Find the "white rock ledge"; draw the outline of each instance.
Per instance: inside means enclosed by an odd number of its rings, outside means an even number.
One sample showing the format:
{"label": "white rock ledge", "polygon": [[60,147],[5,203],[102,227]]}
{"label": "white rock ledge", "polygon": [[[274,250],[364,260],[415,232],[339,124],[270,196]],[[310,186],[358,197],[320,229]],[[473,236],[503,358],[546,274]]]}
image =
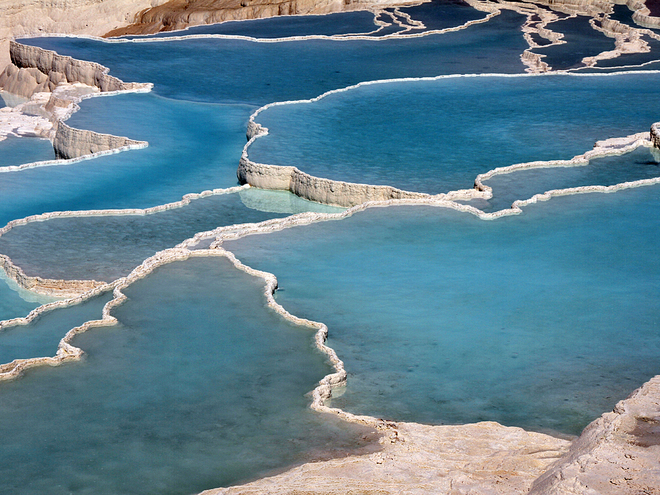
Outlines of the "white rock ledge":
{"label": "white rock ledge", "polygon": [[148,142],[128,139],[130,138],[98,133],[92,131],[75,129],[59,121],[53,142],[53,146],[57,158],[64,159],[71,159],[89,155],[97,154],[106,151],[118,151],[122,150],[143,148],[148,146]]}
{"label": "white rock ledge", "polygon": [[302,198],[316,202],[335,206],[350,207],[370,201],[385,201],[395,199],[418,199],[431,198],[428,194],[404,191],[390,186],[359,184],[314,177],[291,166],[280,166],[261,164],[250,161],[245,154],[240,159],[237,176],[240,183],[263,189],[280,190],[286,190]]}
{"label": "white rock ledge", "polygon": [[66,56],[60,55],[53,51],[26,45],[10,40],[9,53],[11,62],[0,75],[0,87],[11,93],[29,98],[33,93],[45,91],[49,92],[56,88],[60,83],[80,83],[98,88],[102,92],[131,91],[151,86],[139,83],[126,83],[115,77],[108,75],[109,69],[97,63],[79,60]]}

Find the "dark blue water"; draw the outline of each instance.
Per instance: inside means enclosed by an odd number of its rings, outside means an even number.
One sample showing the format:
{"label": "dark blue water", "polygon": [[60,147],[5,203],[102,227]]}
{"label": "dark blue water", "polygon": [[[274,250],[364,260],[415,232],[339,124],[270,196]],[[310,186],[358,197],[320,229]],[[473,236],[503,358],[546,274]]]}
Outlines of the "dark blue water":
{"label": "dark blue water", "polygon": [[373,13],[366,11],[351,12],[325,15],[321,16],[315,15],[285,16],[247,21],[229,21],[212,25],[194,26],[181,31],[162,32],[149,36],[125,36],[124,39],[157,38],[165,38],[175,36],[200,35],[215,35],[244,36],[263,39],[318,35],[325,36],[355,34],[365,34],[376,30]]}
{"label": "dark blue water", "polygon": [[567,43],[533,49],[534,52],[545,55],[544,61],[554,70],[564,70],[583,66],[582,59],[597,55],[602,52],[615,49],[614,39],[606,37],[603,33],[594,29],[589,22],[590,18],[585,16],[578,16],[548,24],[547,28],[564,34],[563,40]]}
{"label": "dark blue water", "polygon": [[[527,46],[519,31],[525,17],[511,12],[505,12],[490,22],[457,32],[411,39],[380,41],[341,41],[317,40],[276,43],[258,43],[249,41],[208,39],[154,43],[112,43],[72,38],[38,38],[23,41],[84,60],[94,60],[110,68],[111,74],[123,80],[155,83],[154,92],[159,95],[180,99],[218,103],[243,103],[261,105],[274,101],[314,97],[328,90],[344,87],[361,81],[405,77],[433,76],[454,73],[520,72],[524,69],[519,56]],[[203,64],[190,63],[193,60],[203,60]]]}
{"label": "dark blue water", "polygon": [[399,10],[410,15],[415,20],[423,22],[427,30],[440,30],[459,26],[471,21],[486,17],[487,13],[481,12],[474,9],[466,3],[460,0],[432,0],[431,2],[427,2],[414,6],[400,8]]}

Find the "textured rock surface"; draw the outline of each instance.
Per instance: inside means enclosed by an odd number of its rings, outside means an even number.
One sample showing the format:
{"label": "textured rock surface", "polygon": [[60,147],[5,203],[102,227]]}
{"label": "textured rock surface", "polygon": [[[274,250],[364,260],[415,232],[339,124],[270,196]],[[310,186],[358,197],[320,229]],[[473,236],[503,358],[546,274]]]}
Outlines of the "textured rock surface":
{"label": "textured rock surface", "polygon": [[72,128],[60,121],[53,142],[53,147],[58,158],[69,159],[93,154],[101,152],[146,147],[148,143],[141,141],[132,140],[128,138],[106,134],[102,134],[87,130],[81,130]]}
{"label": "textured rock surface", "polygon": [[165,30],[179,30],[191,25],[215,23],[230,20],[239,20],[263,18],[281,15],[310,14],[321,14],[370,8],[391,5],[402,5],[405,1],[382,0],[378,1],[344,0],[170,0],[163,4],[139,13],[131,25],[110,31],[105,36],[119,36],[129,34],[143,34],[154,33]]}
{"label": "textured rock surface", "polygon": [[392,187],[350,183],[314,177],[290,166],[278,166],[259,164],[253,162],[244,156],[240,160],[237,175],[240,183],[264,189],[287,190],[305,199],[326,204],[347,207],[353,206],[369,201],[383,201],[393,199],[406,199],[429,198],[426,194],[403,191]]}
{"label": "textured rock surface", "polygon": [[613,412],[605,414],[590,424],[572,445],[568,454],[554,465],[534,483],[530,495],[570,494],[581,495],[660,495],[660,376],[656,376],[637,390],[627,399],[618,403]]}
{"label": "textured rock surface", "polygon": [[98,88],[103,92],[136,90],[147,86],[139,83],[125,83],[119,79],[108,74],[109,69],[99,64],[75,59],[71,57],[59,55],[53,51],[26,45],[11,41],[9,47],[10,62],[0,75],[0,85],[5,91],[28,98],[36,92],[52,92],[60,83],[79,83]]}
{"label": "textured rock surface", "polygon": [[383,448],[380,452],[362,456],[354,456],[322,462],[306,464],[274,477],[263,479],[246,485],[206,491],[203,495],[238,494],[345,494],[349,493],[370,494],[449,494],[510,495],[527,493],[533,481],[550,464],[566,452],[570,442],[543,434],[527,432],[519,428],[505,427],[496,423],[485,422],[470,425],[450,426],[429,426],[405,423],[389,424],[381,441]]}
{"label": "textured rock surface", "polygon": [[133,22],[137,13],[165,2],[167,0],[0,0],[0,39],[7,38],[53,33],[100,35],[121,26],[125,26]]}
{"label": "textured rock surface", "polygon": [[660,123],[655,123],[651,125],[650,134],[650,138],[653,144],[656,148],[660,148]]}

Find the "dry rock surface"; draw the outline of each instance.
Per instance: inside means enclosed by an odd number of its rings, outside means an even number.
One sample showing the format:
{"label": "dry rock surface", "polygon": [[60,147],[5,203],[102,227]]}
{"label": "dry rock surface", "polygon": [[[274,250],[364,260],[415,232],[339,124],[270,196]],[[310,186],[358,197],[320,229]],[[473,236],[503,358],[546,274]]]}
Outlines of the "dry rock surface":
{"label": "dry rock surface", "polygon": [[567,440],[488,422],[456,426],[430,426],[408,423],[388,424],[381,439],[382,450],[373,454],[349,457],[322,462],[305,464],[280,475],[241,486],[205,491],[202,495],[259,494],[283,494],[287,493],[335,495],[353,493],[358,494],[453,494],[510,495],[527,493],[532,483],[550,464],[565,454],[570,444]]}
{"label": "dry rock surface", "polygon": [[633,393],[629,398],[618,403],[613,412],[604,414],[588,426],[578,439],[571,441],[490,422],[455,426],[429,426],[407,423],[386,423],[381,441],[382,450],[372,454],[303,465],[282,474],[241,486],[208,490],[203,495],[270,494],[397,494],[506,495],[524,494],[537,495],[660,495],[660,376],[656,376]]}

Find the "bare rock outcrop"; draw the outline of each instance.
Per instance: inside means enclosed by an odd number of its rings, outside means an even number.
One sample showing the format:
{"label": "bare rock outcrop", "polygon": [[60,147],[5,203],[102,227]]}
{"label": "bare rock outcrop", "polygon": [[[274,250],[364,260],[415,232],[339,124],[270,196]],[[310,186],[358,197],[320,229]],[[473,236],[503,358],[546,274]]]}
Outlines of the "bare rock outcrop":
{"label": "bare rock outcrop", "polygon": [[61,122],[59,122],[53,141],[53,147],[58,158],[69,159],[105,152],[142,148],[147,146],[148,142],[132,140],[128,138],[106,134],[97,133],[92,131],[76,129],[69,126]]}
{"label": "bare rock outcrop", "polygon": [[359,0],[170,0],[161,5],[139,12],[131,25],[106,32],[105,37],[141,34],[151,34],[162,31],[179,30],[192,25],[208,24],[231,20],[240,20],[264,18],[282,15],[311,14],[322,14],[402,4],[406,1],[382,0],[363,1]]}
{"label": "bare rock outcrop", "polygon": [[108,74],[109,69],[97,63],[79,60],[67,56],[63,56],[52,51],[11,41],[9,48],[11,62],[0,75],[0,85],[5,91],[28,98],[38,92],[52,92],[60,83],[79,83],[98,88],[101,92],[137,90],[148,86],[137,83],[126,83],[115,77]]}
{"label": "bare rock outcrop", "polygon": [[533,485],[529,495],[640,495],[660,495],[660,376],[656,376],[637,390],[627,399],[619,402],[611,413],[606,413],[589,425],[571,446],[568,454],[549,468]]}
{"label": "bare rock outcrop", "polygon": [[432,493],[438,494],[521,495],[527,493],[534,479],[550,464],[566,452],[570,442],[547,435],[531,432],[490,422],[452,426],[430,426],[407,423],[389,424],[381,440],[382,450],[373,454],[347,457],[303,465],[276,476],[259,480],[246,485],[205,491],[202,495],[265,494],[288,494],[343,495],[349,493],[426,495]]}
{"label": "bare rock outcrop", "polygon": [[650,138],[653,144],[656,148],[660,148],[660,122],[652,124],[650,131]]}
{"label": "bare rock outcrop", "polygon": [[168,0],[0,0],[0,38],[26,37],[48,33],[80,34],[95,35],[99,36],[113,29],[131,24],[134,20],[137,13],[163,3]]}
{"label": "bare rock outcrop", "polygon": [[304,199],[325,204],[345,207],[349,207],[370,201],[384,201],[394,199],[416,199],[429,198],[427,194],[404,191],[390,186],[359,184],[314,177],[291,166],[277,166],[254,163],[245,156],[240,159],[237,175],[239,182],[263,189],[286,190]]}

